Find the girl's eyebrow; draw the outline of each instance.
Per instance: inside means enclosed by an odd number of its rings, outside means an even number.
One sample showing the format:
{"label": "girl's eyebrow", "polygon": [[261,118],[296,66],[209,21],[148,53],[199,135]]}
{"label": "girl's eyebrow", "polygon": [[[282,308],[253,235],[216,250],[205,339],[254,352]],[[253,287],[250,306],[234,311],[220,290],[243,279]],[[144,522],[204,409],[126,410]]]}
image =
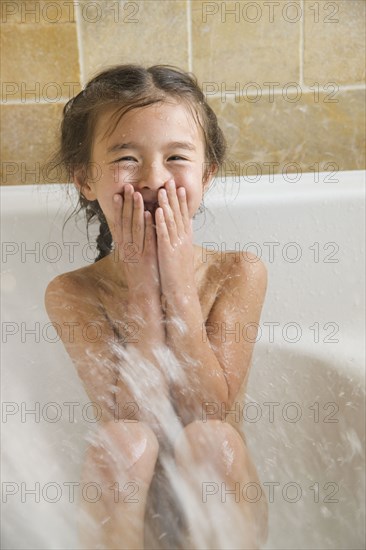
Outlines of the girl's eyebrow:
{"label": "girl's eyebrow", "polygon": [[185,149],[191,151],[196,151],[196,148],[194,144],[190,142],[186,141],[174,141],[176,142],[171,142],[167,144],[167,147],[172,148],[176,148]]}
{"label": "girl's eyebrow", "polygon": [[[132,141],[127,143],[118,143],[111,146],[107,149],[107,153],[111,153],[119,151],[125,149],[137,149],[138,151],[142,147]],[[167,148],[176,148],[185,149],[191,151],[196,151],[196,148],[193,143],[185,141],[176,141],[165,144]]]}
{"label": "girl's eyebrow", "polygon": [[107,153],[115,152],[120,150],[127,149],[137,149],[139,148],[138,145],[132,142],[128,142],[130,143],[118,143],[111,146],[107,149]]}

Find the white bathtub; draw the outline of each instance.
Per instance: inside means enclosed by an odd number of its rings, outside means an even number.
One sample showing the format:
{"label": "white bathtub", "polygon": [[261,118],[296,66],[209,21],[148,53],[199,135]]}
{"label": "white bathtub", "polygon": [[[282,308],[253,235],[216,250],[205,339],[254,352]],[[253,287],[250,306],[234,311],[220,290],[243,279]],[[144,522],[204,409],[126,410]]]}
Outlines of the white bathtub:
{"label": "white bathtub", "polygon": [[[286,181],[280,176],[264,176],[257,181],[228,179],[224,182],[218,180],[205,199],[207,211],[196,220],[196,240],[208,249],[249,250],[261,257],[267,266],[269,283],[244,408],[244,396],[238,396],[237,406],[270,503],[269,538],[265,548],[277,549],[364,548],[365,530],[364,432],[365,428],[364,359],[364,195],[365,171],[339,173],[303,174],[298,181]],[[63,346],[50,326],[43,305],[44,290],[49,280],[59,273],[71,270],[92,261],[91,249],[87,245],[82,221],[77,228],[72,220],[67,224],[62,247],[61,230],[67,208],[65,187],[55,186],[5,187],[1,188],[2,260],[2,352],[3,522],[2,547],[12,549],[76,549],[75,515],[80,467],[85,444],[83,437],[93,418],[93,410],[81,407],[89,403]],[[72,482],[76,499],[72,499]]]}

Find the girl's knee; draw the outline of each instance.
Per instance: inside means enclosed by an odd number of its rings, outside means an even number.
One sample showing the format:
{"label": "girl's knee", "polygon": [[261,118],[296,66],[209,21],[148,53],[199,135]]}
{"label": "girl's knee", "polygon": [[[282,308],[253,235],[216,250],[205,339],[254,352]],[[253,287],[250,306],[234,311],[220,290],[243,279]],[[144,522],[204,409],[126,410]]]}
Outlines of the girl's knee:
{"label": "girl's knee", "polygon": [[[211,420],[207,422],[195,421],[185,427],[179,435],[175,443],[175,456],[177,464],[187,473],[189,479],[196,483],[201,495],[203,490],[202,479],[206,481],[210,480],[223,490],[229,490],[237,495],[240,509],[245,499],[241,499],[243,488],[249,482],[257,492],[257,496],[254,498],[255,502],[250,502],[247,507],[247,514],[253,526],[253,534],[254,538],[264,544],[267,534],[268,512],[268,503],[260,483],[256,469],[242,436],[229,424],[220,420]],[[223,486],[219,485],[219,481],[227,483]],[[253,548],[261,547],[254,543]]]}
{"label": "girl's knee", "polygon": [[155,465],[159,450],[159,446],[157,438],[151,428],[146,424],[142,422],[126,422],[122,420],[104,422],[100,425],[91,440],[91,446],[89,449],[89,455],[98,463],[113,465],[123,470],[128,470],[137,463],[143,463],[147,466],[150,462]]}
{"label": "girl's knee", "polygon": [[237,460],[244,461],[246,456],[246,447],[242,438],[236,430],[229,424],[220,420],[210,420],[206,422],[197,420],[186,426],[179,435],[175,443],[175,455],[177,460],[189,457],[197,461],[207,461],[207,459],[220,463],[223,461],[232,463]]}

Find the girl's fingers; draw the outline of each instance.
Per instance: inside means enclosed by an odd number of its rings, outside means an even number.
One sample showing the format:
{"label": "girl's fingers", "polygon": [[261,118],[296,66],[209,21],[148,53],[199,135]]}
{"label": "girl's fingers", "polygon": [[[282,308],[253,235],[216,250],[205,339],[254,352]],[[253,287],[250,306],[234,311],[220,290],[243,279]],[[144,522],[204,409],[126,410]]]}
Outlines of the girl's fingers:
{"label": "girl's fingers", "polygon": [[165,214],[163,208],[159,207],[155,212],[156,226],[156,231],[157,239],[158,243],[167,245],[172,244],[170,245],[174,246],[174,240],[173,243],[170,235],[165,218]]}
{"label": "girl's fingers", "polygon": [[132,238],[138,254],[142,254],[143,250],[144,242],[144,231],[145,227],[144,220],[144,208],[142,196],[137,192],[133,194],[133,211],[132,234]]}
{"label": "girl's fingers", "polygon": [[151,238],[151,230],[152,222],[151,215],[149,211],[144,211],[145,232],[144,239],[144,249],[145,249],[150,246]]}
{"label": "girl's fingers", "polygon": [[174,180],[170,180],[167,186],[167,194],[169,203],[175,222],[177,230],[178,235],[182,235],[184,228],[180,206],[179,199],[178,201],[176,186]]}
{"label": "girl's fingers", "polygon": [[130,184],[126,184],[124,188],[124,201],[122,215],[122,224],[123,236],[124,244],[129,244],[133,242],[132,230],[133,200],[133,189]]}
{"label": "girl's fingers", "polygon": [[145,251],[149,253],[154,253],[156,246],[156,237],[153,225],[153,220],[152,215],[149,211],[145,211],[144,213],[145,229],[144,242],[143,246]]}
{"label": "girl's fingers", "polygon": [[177,191],[178,199],[182,216],[183,223],[186,233],[189,233],[191,228],[191,224],[186,196],[185,188],[184,187],[180,187]]}
{"label": "girl's fingers", "polygon": [[[170,241],[173,246],[176,242],[177,238],[177,228],[173,212],[169,204],[169,200],[165,189],[161,189],[159,192],[159,204],[163,212],[163,215],[157,210],[159,227],[161,235],[169,235]],[[162,227],[163,224],[166,227]]]}
{"label": "girl's fingers", "polygon": [[115,244],[122,244],[122,213],[123,199],[121,195],[115,194],[113,198],[113,231],[111,230],[113,240]]}

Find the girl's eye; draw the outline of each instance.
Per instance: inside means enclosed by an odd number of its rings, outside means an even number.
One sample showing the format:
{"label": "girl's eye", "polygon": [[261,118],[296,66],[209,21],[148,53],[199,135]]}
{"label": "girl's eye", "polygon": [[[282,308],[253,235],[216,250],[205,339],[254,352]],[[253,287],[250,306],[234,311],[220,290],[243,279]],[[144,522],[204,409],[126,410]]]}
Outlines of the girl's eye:
{"label": "girl's eye", "polygon": [[134,157],[126,156],[127,157],[123,157],[116,160],[115,162],[121,162],[125,161],[129,162],[131,161],[135,161],[137,162],[135,158]]}
{"label": "girl's eye", "polygon": [[177,155],[176,155],[169,157],[168,161],[169,160],[187,160],[182,157]]}

